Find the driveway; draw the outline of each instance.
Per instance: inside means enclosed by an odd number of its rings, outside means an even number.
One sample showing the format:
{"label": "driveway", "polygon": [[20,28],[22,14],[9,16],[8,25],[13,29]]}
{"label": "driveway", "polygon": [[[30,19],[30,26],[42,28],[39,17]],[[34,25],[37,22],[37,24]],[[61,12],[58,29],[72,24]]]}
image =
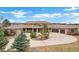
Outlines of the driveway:
{"label": "driveway", "polygon": [[[30,38],[30,34],[28,33],[26,33],[28,39],[30,39],[30,47],[34,47],[43,46],[53,45],[66,44],[74,42],[78,41],[76,40],[78,39],[73,36],[63,34],[57,33],[50,33],[49,35],[49,39],[45,40],[38,40],[32,39]],[[14,38],[13,37],[9,39],[9,43],[7,45],[5,50],[10,49],[13,42],[14,42]]]}
{"label": "driveway", "polygon": [[57,33],[50,33],[49,38],[50,39],[44,40],[30,40],[30,47],[35,47],[42,46],[55,45],[64,44],[68,44],[74,42],[78,41],[76,40],[78,39],[73,36],[63,34]]}

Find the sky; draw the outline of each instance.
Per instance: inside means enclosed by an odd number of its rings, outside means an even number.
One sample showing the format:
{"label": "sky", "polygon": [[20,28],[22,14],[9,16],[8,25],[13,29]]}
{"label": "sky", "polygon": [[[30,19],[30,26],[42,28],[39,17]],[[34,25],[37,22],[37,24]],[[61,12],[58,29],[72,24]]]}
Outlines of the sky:
{"label": "sky", "polygon": [[16,22],[21,23],[31,21],[47,21],[53,23],[79,23],[79,7],[0,7],[0,18],[7,19],[11,22],[14,22],[12,23]]}

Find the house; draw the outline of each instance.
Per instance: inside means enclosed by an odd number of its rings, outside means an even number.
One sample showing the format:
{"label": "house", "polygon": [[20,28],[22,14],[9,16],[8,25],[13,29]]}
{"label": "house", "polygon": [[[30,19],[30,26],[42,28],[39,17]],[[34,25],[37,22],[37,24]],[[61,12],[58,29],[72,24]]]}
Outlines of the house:
{"label": "house", "polygon": [[11,26],[5,27],[5,29],[9,30],[13,30],[18,33],[20,33],[22,31],[26,33],[27,32],[31,32],[32,31],[37,32],[41,32],[43,28],[43,25],[46,24],[48,25],[48,31],[50,32],[54,32],[68,34],[78,34],[79,32],[79,24],[73,24],[59,23],[52,23],[45,21],[29,21],[25,23],[11,23]]}

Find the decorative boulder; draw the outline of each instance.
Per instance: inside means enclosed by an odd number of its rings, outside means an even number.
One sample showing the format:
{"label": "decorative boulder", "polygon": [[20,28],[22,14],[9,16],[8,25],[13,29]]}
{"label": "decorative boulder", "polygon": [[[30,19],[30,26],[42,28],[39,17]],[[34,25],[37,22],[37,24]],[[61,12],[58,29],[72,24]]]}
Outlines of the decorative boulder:
{"label": "decorative boulder", "polygon": [[41,33],[37,33],[36,36],[36,40],[41,40],[42,36]]}

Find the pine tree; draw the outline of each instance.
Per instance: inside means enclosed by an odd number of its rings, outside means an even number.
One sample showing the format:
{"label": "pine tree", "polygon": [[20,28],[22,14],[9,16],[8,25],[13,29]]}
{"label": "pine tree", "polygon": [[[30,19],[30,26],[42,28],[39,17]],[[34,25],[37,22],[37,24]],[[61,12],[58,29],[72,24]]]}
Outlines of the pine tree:
{"label": "pine tree", "polygon": [[2,25],[4,27],[10,26],[11,24],[9,20],[8,19],[4,19],[6,20],[3,20]]}
{"label": "pine tree", "polygon": [[29,45],[29,41],[24,33],[19,34],[17,37],[16,37],[14,42],[12,46],[12,48],[18,49],[16,50],[18,51],[28,51]]}
{"label": "pine tree", "polygon": [[4,32],[4,30],[2,29],[0,29],[0,51],[4,50],[9,41],[8,40],[5,35]]}

